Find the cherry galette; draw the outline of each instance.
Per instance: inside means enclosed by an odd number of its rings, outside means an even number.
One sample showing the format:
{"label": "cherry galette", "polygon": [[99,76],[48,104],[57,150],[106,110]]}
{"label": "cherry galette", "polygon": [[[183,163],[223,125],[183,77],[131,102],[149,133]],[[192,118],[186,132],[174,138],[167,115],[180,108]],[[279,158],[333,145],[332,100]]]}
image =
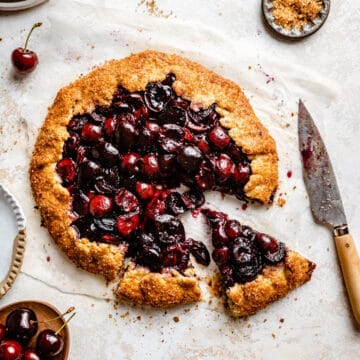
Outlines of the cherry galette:
{"label": "cherry galette", "polygon": [[198,209],[205,203],[204,192],[211,190],[232,194],[241,199],[253,199],[265,203],[270,203],[278,182],[276,146],[268,132],[256,117],[240,88],[235,84],[193,62],[177,56],[147,50],[118,61],[111,61],[59,91],[37,139],[30,169],[32,188],[45,225],[56,242],[77,265],[89,271],[103,275],[108,280],[121,279],[116,294],[139,303],[160,307],[200,300],[201,294],[190,259],[191,254],[198,263],[207,266],[211,257],[204,243],[186,236],[180,214]]}

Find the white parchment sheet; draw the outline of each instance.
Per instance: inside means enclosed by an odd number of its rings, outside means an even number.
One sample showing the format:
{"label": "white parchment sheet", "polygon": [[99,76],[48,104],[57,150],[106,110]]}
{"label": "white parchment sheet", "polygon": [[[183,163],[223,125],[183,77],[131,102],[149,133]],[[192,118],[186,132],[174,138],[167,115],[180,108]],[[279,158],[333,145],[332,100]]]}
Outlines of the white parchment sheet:
{"label": "white parchment sheet", "polygon": [[[43,25],[32,39],[31,46],[39,54],[40,62],[36,72],[25,78],[17,78],[11,71],[7,55],[0,57],[0,135],[0,180],[16,195],[26,214],[28,242],[23,268],[23,276],[17,280],[17,286],[23,286],[28,295],[30,286],[35,297],[61,304],[72,301],[78,308],[78,320],[73,321],[73,340],[77,353],[72,353],[71,359],[162,359],[210,359],[287,358],[306,359],[319,358],[356,359],[359,355],[359,334],[352,331],[348,306],[330,233],[327,229],[313,223],[303,182],[297,136],[297,101],[301,97],[311,112],[321,132],[328,135],[330,131],[326,120],[333,114],[338,98],[339,85],[317,74],[309,68],[297,65],[296,58],[286,59],[267,55],[265,50],[257,48],[246,39],[232,39],[211,28],[198,24],[125,13],[121,11],[90,6],[72,1],[64,0],[51,2],[36,12],[31,12],[26,20],[27,28],[34,21],[43,21]],[[207,200],[213,208],[221,209],[243,222],[259,230],[273,235],[315,262],[317,266],[311,282],[249,319],[234,321],[223,313],[222,305],[214,297],[210,303],[205,277],[213,267],[205,269],[197,266],[202,277],[206,301],[194,306],[179,307],[166,312],[123,305],[115,306],[101,299],[112,299],[112,285],[106,286],[101,279],[76,268],[53,243],[45,228],[41,227],[39,212],[35,210],[28,178],[28,166],[37,133],[58,90],[79,76],[110,59],[122,57],[147,48],[176,53],[195,60],[239,84],[244,90],[258,116],[276,140],[279,157],[280,186],[273,207],[250,204],[244,212],[241,201],[215,193],[207,194]],[[209,233],[202,217],[194,218],[189,213],[183,217],[188,236],[210,243]],[[0,31],[4,39],[0,51],[10,48],[12,23],[9,18],[0,18]],[[345,142],[355,133],[359,134],[358,125],[348,120],[334,141]],[[347,204],[351,206],[351,196],[360,200],[360,191],[357,185],[351,194],[346,194]],[[358,169],[349,167],[347,176],[358,179]],[[346,210],[352,219],[355,214],[355,204]],[[287,201],[283,207],[276,205],[279,196]],[[342,160],[340,155],[331,150],[336,162]],[[176,324],[172,319],[176,315],[181,320]],[[103,358],[99,349],[106,349]],[[12,21],[21,20],[19,14]]]}

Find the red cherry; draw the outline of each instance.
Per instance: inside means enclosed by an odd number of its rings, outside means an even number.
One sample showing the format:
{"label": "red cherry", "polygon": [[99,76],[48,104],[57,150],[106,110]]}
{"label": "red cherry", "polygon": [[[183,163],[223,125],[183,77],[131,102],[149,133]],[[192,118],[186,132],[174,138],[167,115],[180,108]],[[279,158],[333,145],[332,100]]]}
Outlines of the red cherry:
{"label": "red cherry", "polygon": [[230,178],[234,171],[234,165],[229,156],[225,154],[221,153],[217,159],[215,165],[215,171],[216,177],[219,182],[225,182],[226,180]]}
{"label": "red cherry", "polygon": [[114,198],[115,204],[119,207],[121,211],[126,212],[132,212],[137,211],[139,207],[139,203],[138,200],[134,194],[128,190],[124,188],[120,188],[118,192],[116,194]]}
{"label": "red cherry", "polygon": [[142,170],[145,176],[150,179],[154,178],[159,172],[159,168],[158,159],[156,155],[152,154],[149,154],[144,156],[143,161]]}
{"label": "red cherry", "polygon": [[57,173],[59,174],[63,182],[68,183],[70,183],[74,181],[75,177],[75,170],[76,170],[74,161],[72,159],[68,158],[63,158],[57,163],[56,168]]}
{"label": "red cherry", "polygon": [[245,184],[248,180],[250,176],[250,171],[251,173],[250,166],[247,164],[238,164],[235,168],[234,170],[233,177],[235,183],[238,184]]}
{"label": "red cherry", "polygon": [[112,210],[112,201],[109,197],[102,195],[95,195],[91,200],[89,206],[90,213],[96,218],[103,217],[104,215]]}
{"label": "red cherry", "polygon": [[129,153],[122,156],[120,162],[120,167],[124,172],[128,172],[129,174],[133,174],[138,172],[139,170],[139,163],[141,158],[139,154],[135,153]]}
{"label": "red cherry", "polygon": [[5,360],[20,360],[20,359],[22,355],[22,346],[17,341],[13,340],[3,340],[0,344],[0,359]]}
{"label": "red cherry", "polygon": [[117,121],[115,118],[111,117],[112,118],[106,118],[106,120],[104,122],[104,130],[106,135],[110,137],[112,137],[115,131],[116,125],[117,125]]}
{"label": "red cherry", "polygon": [[41,360],[41,358],[37,354],[34,349],[28,349],[28,351],[27,349],[23,355],[22,360]]}
{"label": "red cherry", "polygon": [[26,74],[32,72],[36,67],[38,63],[38,58],[35,52],[28,50],[27,46],[30,37],[33,31],[36,27],[40,27],[43,23],[35,23],[32,27],[26,39],[24,48],[19,47],[12,52],[11,58],[15,71],[22,74]]}
{"label": "red cherry", "polygon": [[231,140],[231,138],[221,126],[215,126],[208,134],[209,139],[212,144],[216,147],[222,150],[228,146]]}
{"label": "red cherry", "polygon": [[117,228],[118,230],[121,235],[126,237],[130,235],[139,225],[140,219],[138,214],[130,214],[132,213],[128,214],[120,215],[117,219]]}
{"label": "red cherry", "polygon": [[155,193],[155,189],[154,185],[138,181],[136,184],[136,191],[139,197],[143,200],[148,200],[153,197],[154,193]]}

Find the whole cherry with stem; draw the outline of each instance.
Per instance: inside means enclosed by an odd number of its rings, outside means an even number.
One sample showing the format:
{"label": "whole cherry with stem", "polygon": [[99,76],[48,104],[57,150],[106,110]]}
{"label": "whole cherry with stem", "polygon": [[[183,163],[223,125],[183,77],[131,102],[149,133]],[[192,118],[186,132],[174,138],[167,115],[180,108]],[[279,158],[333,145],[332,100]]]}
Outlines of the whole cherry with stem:
{"label": "whole cherry with stem", "polygon": [[40,22],[34,24],[29,32],[25,42],[24,48],[20,47],[13,50],[11,57],[12,63],[16,72],[22,74],[26,74],[32,72],[36,67],[38,63],[38,58],[35,52],[28,49],[28,43],[31,35],[34,29],[41,26],[43,24]]}
{"label": "whole cherry with stem", "polygon": [[73,313],[70,317],[56,332],[50,329],[46,329],[40,332],[37,338],[36,345],[36,352],[40,357],[51,358],[56,356],[62,352],[64,347],[64,338],[59,334],[62,330],[71,320],[77,313]]}

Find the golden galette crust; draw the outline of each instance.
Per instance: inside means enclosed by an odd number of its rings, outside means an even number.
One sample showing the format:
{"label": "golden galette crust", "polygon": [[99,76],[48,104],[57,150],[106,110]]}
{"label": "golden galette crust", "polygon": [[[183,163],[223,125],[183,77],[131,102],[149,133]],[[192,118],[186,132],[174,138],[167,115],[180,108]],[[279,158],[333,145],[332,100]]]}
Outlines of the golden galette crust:
{"label": "golden galette crust", "polygon": [[315,267],[315,264],[299,255],[297,252],[289,250],[284,261],[274,266],[265,266],[262,273],[257,276],[253,281],[242,284],[237,284],[226,290],[227,301],[230,313],[234,317],[239,317],[254,314],[271,303],[287,295],[292,290],[300,286],[311,279],[312,273]]}
{"label": "golden galette crust", "polygon": [[[216,102],[222,125],[230,129],[229,134],[248,156],[251,161],[252,174],[244,189],[246,196],[268,203],[278,183],[276,144],[264,126],[258,120],[245,96],[237,84],[220,76],[196,63],[178,56],[152,51],[144,51],[120,60],[110,61],[77,80],[59,91],[40,131],[35,147],[30,167],[30,179],[35,200],[39,207],[43,221],[55,241],[76,264],[86,270],[103,275],[108,280],[114,279],[121,267],[126,249],[122,246],[93,243],[86,239],[76,240],[76,235],[71,228],[71,219],[69,215],[71,200],[69,193],[61,184],[55,170],[56,162],[61,159],[63,144],[68,136],[66,126],[74,115],[93,111],[97,105],[109,105],[117,86],[121,85],[132,92],[143,90],[148,82],[163,80],[168,73],[172,72],[177,76],[173,86],[178,95],[206,107]],[[199,290],[193,285],[189,295],[179,290],[170,302],[187,302],[199,297]],[[150,288],[154,282],[161,287],[164,283],[155,275],[153,283],[148,275],[141,283],[141,289]],[[171,282],[176,281],[176,289],[184,289],[179,284],[194,284],[194,279],[175,278]],[[147,295],[145,302],[152,303],[156,306],[161,306],[161,301],[156,299],[150,300],[151,295]],[[129,283],[126,277],[124,284]]]}
{"label": "golden galette crust", "polygon": [[116,296],[123,299],[130,300],[138,304],[151,306],[160,308],[167,307],[179,304],[187,304],[201,300],[201,292],[196,278],[182,275],[176,271],[165,273],[153,273],[142,267],[137,267],[132,263],[126,270],[122,279],[116,292]]}

